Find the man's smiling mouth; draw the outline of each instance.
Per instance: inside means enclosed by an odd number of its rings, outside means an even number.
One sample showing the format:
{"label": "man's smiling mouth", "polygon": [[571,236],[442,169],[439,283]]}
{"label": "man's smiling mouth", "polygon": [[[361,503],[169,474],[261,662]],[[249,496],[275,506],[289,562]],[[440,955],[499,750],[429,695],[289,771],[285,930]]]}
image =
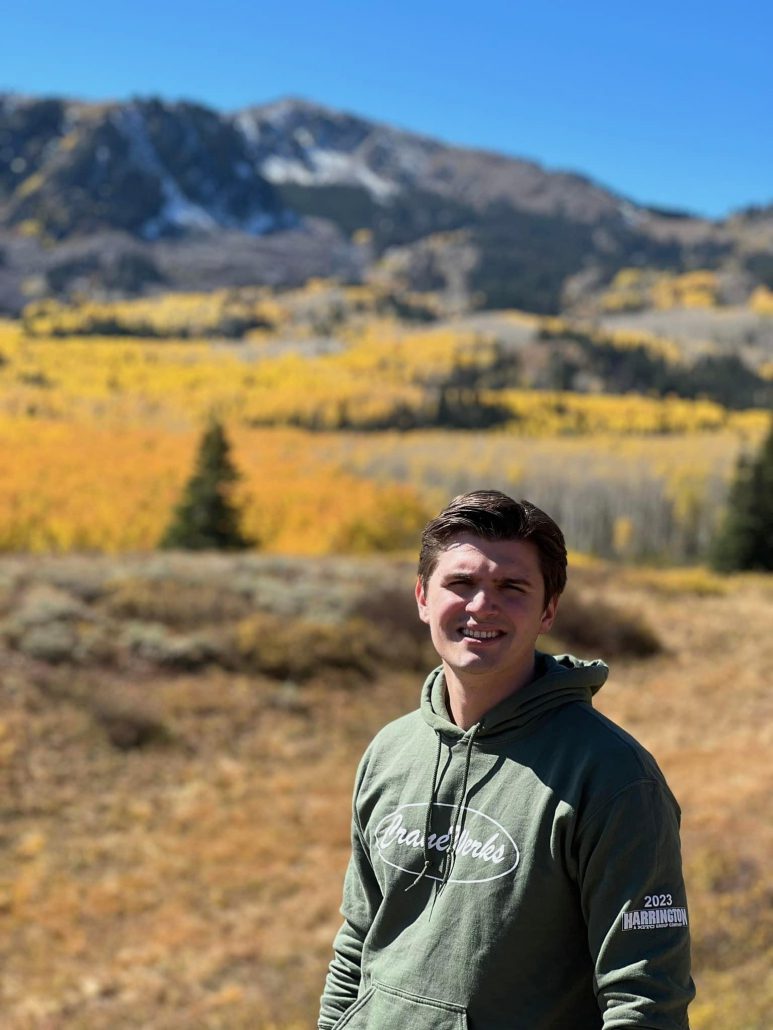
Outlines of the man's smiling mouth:
{"label": "man's smiling mouth", "polygon": [[504,635],[503,631],[497,630],[483,630],[468,628],[465,627],[461,629],[462,636],[468,639],[479,640],[490,640],[495,639]]}

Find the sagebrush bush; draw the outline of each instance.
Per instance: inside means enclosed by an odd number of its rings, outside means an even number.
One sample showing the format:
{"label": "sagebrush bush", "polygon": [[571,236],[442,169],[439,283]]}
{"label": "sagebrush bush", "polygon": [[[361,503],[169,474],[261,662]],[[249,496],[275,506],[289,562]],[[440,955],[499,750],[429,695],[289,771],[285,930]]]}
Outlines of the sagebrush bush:
{"label": "sagebrush bush", "polygon": [[436,661],[426,629],[418,618],[412,589],[413,573],[406,567],[356,559],[311,561],[285,558],[167,555],[116,566],[104,560],[54,563],[33,581],[9,581],[9,612],[0,622],[0,636],[24,655],[50,663],[130,665],[135,659],[173,671],[196,671],[214,665],[230,670],[303,681],[330,670],[342,670],[363,678],[385,668],[426,668]]}
{"label": "sagebrush bush", "polygon": [[223,647],[215,638],[204,633],[186,634],[175,634],[162,624],[154,623],[132,622],[122,630],[121,642],[130,653],[153,664],[172,669],[191,671],[212,664],[228,664],[222,660],[226,657]]}
{"label": "sagebrush bush", "polygon": [[17,642],[17,647],[20,652],[28,657],[51,663],[57,663],[71,661],[74,657],[77,646],[77,635],[71,626],[63,621],[52,621],[47,623],[32,626],[21,634]]}
{"label": "sagebrush bush", "polygon": [[53,622],[59,620],[68,620],[88,618],[88,610],[83,603],[64,590],[44,584],[32,586],[25,591],[15,609],[13,616],[14,625],[21,629]]}
{"label": "sagebrush bush", "polygon": [[368,675],[374,672],[378,660],[384,651],[384,639],[375,626],[362,620],[353,619],[337,625],[297,620],[287,620],[265,613],[258,613],[241,621],[236,628],[233,641],[240,666],[247,671],[262,673],[273,677],[304,680],[323,670],[346,670]]}
{"label": "sagebrush bush", "polygon": [[116,691],[107,691],[99,694],[91,703],[92,714],[97,724],[103,728],[112,744],[121,750],[140,748],[153,744],[169,743],[173,738],[172,732],[166,724],[162,715],[146,698],[141,698],[133,694],[121,694]]}
{"label": "sagebrush bush", "polygon": [[7,580],[0,580],[0,618],[10,613],[14,604],[15,594],[14,583],[9,579]]}
{"label": "sagebrush bush", "polygon": [[242,618],[252,610],[253,606],[248,598],[231,590],[217,582],[188,583],[170,576],[166,578],[150,578],[134,577],[125,579],[114,584],[104,601],[104,608],[112,617],[149,622],[158,622],[174,628],[195,628],[203,624],[225,622]]}
{"label": "sagebrush bush", "polygon": [[108,639],[99,621],[85,604],[65,591],[44,583],[35,584],[20,592],[20,596],[0,625],[0,635],[19,651],[28,657],[49,663],[100,660],[110,657],[111,651]]}
{"label": "sagebrush bush", "polygon": [[726,595],[730,590],[730,584],[726,577],[717,574],[702,566],[652,570],[644,569],[636,569],[632,579],[638,584],[645,584],[649,590],[664,596],[694,595],[700,597]]}
{"label": "sagebrush bush", "polygon": [[397,633],[422,643],[429,639],[428,629],[420,619],[412,587],[413,582],[404,584],[388,583],[383,587],[365,590],[357,602],[357,610],[360,616],[378,626],[386,633]]}
{"label": "sagebrush bush", "polygon": [[561,599],[551,634],[571,649],[576,649],[586,654],[591,653],[603,658],[616,656],[647,657],[660,653],[664,648],[656,633],[641,614],[632,610],[615,607],[597,597],[586,598],[569,588]]}
{"label": "sagebrush bush", "polygon": [[71,555],[56,562],[46,566],[43,574],[47,583],[73,596],[79,601],[90,604],[101,598],[107,587],[108,569],[103,563],[95,563],[89,556]]}

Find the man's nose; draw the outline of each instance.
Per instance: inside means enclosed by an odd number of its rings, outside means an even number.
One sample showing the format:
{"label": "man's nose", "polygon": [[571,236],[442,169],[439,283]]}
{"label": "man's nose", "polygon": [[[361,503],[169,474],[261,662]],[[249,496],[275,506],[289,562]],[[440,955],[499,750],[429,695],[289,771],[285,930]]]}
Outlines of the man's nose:
{"label": "man's nose", "polygon": [[493,611],[497,608],[497,603],[494,591],[481,587],[474,592],[470,598],[466,607],[469,612],[479,614]]}

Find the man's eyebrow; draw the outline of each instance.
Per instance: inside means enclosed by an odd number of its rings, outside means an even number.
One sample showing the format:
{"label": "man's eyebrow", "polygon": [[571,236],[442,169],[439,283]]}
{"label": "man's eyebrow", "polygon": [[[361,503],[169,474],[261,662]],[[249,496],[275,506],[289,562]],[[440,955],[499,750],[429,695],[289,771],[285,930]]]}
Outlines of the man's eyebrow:
{"label": "man's eyebrow", "polygon": [[506,585],[525,585],[529,586],[533,585],[533,580],[527,576],[506,575],[501,577],[497,577],[496,582]]}
{"label": "man's eyebrow", "polygon": [[[535,581],[528,576],[511,575],[503,574],[505,575],[495,577],[495,582],[501,585],[510,585],[533,586]],[[470,572],[462,570],[449,570],[442,577],[443,582],[459,581],[466,582],[473,582],[476,578],[474,574]]]}

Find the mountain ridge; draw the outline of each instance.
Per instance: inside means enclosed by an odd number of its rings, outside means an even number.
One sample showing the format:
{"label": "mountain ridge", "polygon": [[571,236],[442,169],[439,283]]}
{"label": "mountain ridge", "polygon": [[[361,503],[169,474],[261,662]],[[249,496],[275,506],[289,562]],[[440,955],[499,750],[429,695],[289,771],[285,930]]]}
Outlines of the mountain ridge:
{"label": "mountain ridge", "polygon": [[[535,161],[454,145],[300,98],[286,97],[227,113],[190,101],[167,101],[154,97],[97,102],[0,94],[0,309],[19,310],[27,297],[66,296],[74,291],[129,295],[160,287],[189,289],[245,283],[254,264],[258,282],[295,286],[306,275],[343,275],[353,281],[366,277],[390,248],[408,249],[407,279],[427,267],[427,241],[452,233],[462,234],[470,253],[462,285],[468,306],[514,306],[555,313],[577,289],[597,288],[626,265],[671,269],[740,267],[751,286],[769,276],[765,253],[773,246],[773,208],[745,209],[721,221],[645,207],[577,172],[548,170]],[[211,253],[212,281],[201,281],[204,252]],[[428,274],[442,281],[449,261],[438,260]],[[329,262],[318,242],[320,235],[331,242]],[[106,249],[119,259],[103,257],[105,236],[112,241]],[[116,273],[115,261],[133,271]]]}

